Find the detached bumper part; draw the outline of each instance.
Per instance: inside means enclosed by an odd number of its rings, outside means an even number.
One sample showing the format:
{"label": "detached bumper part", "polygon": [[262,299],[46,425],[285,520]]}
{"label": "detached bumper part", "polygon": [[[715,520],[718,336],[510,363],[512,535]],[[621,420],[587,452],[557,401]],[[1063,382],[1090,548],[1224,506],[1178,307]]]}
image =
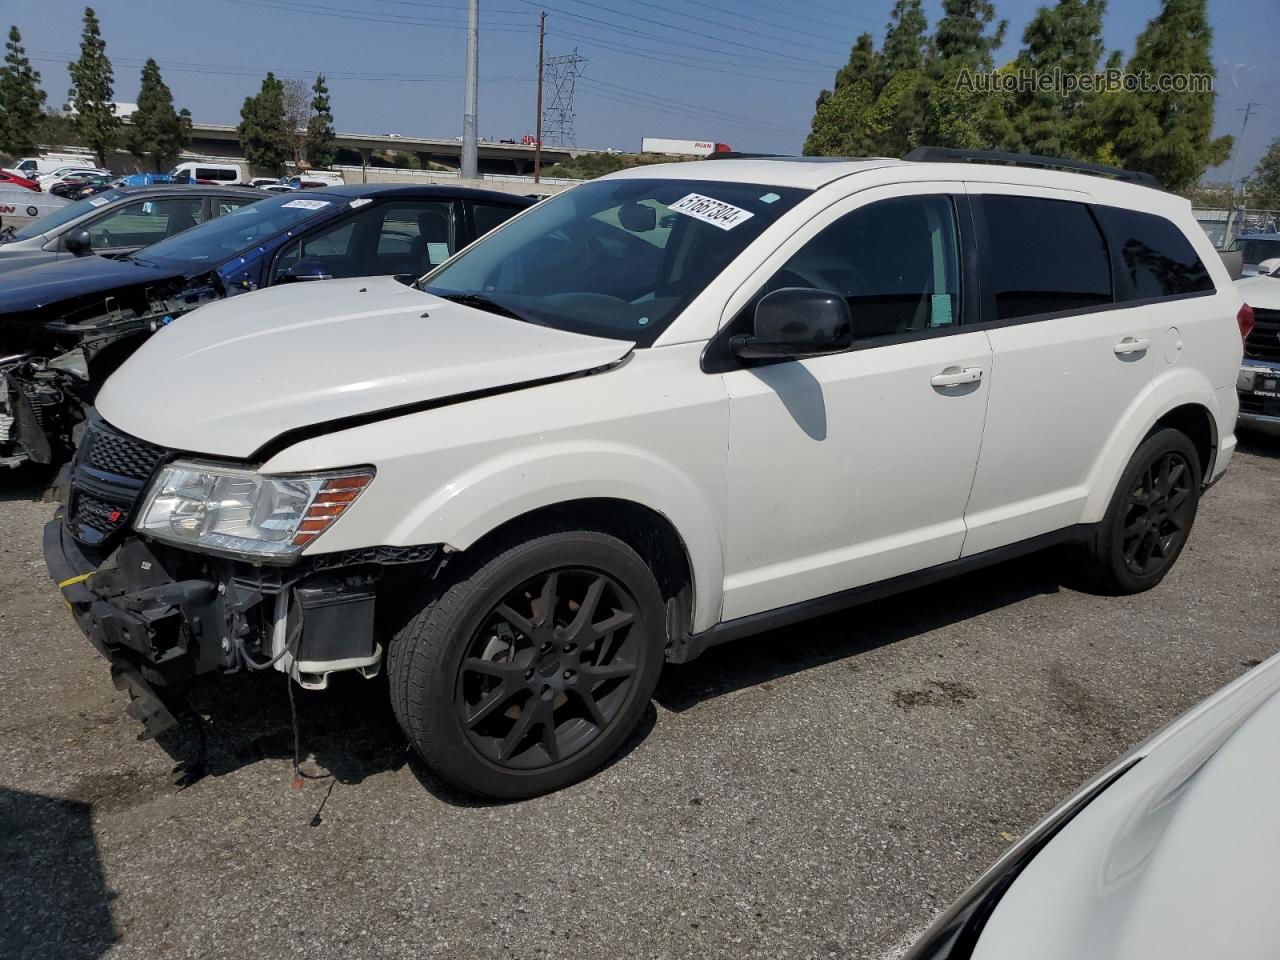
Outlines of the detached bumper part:
{"label": "detached bumper part", "polygon": [[[202,674],[243,670],[242,651],[257,662],[275,659],[273,666],[309,689],[326,687],[330,673],[353,669],[369,677],[378,673],[382,652],[374,631],[376,569],[272,570],[227,561],[208,568],[191,555],[150,545],[132,536],[100,564],[71,537],[59,515],[45,527],[44,550],[47,567],[86,637],[111,664],[118,688],[129,690],[138,713],[148,728],[174,722],[159,691]],[[183,570],[180,580],[172,572]]]}

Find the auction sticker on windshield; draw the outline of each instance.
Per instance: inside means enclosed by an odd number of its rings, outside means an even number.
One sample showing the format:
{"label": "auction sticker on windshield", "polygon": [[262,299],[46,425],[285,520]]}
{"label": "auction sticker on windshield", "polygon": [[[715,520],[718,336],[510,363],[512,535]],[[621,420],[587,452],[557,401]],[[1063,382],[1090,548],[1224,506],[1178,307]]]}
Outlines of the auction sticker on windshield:
{"label": "auction sticker on windshield", "polygon": [[311,199],[293,199],[281,205],[286,208],[299,208],[313,210],[317,210],[329,205],[330,201]]}
{"label": "auction sticker on windshield", "polygon": [[695,193],[691,193],[670,205],[669,209],[711,224],[725,230],[729,230],[752,217],[752,212],[712,198]]}

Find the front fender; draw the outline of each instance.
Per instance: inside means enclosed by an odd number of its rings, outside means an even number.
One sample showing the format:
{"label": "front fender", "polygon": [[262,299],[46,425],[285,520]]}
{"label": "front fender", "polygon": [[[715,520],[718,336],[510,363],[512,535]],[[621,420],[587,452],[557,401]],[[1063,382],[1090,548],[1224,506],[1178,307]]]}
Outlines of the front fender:
{"label": "front fender", "polygon": [[437,487],[394,528],[393,541],[398,544],[441,542],[463,551],[502,524],[535,510],[577,500],[599,498],[630,501],[655,511],[672,524],[685,547],[692,570],[694,599],[693,630],[709,629],[720,617],[723,576],[723,549],[712,505],[689,477],[671,464],[642,449],[618,444],[559,442],[515,450],[481,461]]}

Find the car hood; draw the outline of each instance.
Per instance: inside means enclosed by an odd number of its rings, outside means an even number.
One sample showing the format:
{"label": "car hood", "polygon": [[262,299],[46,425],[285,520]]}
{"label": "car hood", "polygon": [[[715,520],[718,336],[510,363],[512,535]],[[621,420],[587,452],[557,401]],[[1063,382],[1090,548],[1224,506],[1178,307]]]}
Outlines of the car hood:
{"label": "car hood", "polygon": [[129,260],[115,260],[90,254],[90,256],[17,267],[0,275],[0,315],[34,310],[74,298],[150,282],[159,282],[183,275],[179,272],[151,267]]}
{"label": "car hood", "polygon": [[160,446],[204,454],[244,458],[291,430],[387,412],[474,393],[501,389],[593,370],[624,358],[634,348],[631,342],[582,335],[543,327],[443,300],[387,277],[289,284],[208,304],[154,334],[106,383],[96,399],[100,415],[119,429]]}
{"label": "car hood", "polygon": [[1280,310],[1280,278],[1268,276],[1260,276],[1256,275],[1235,281],[1235,285],[1245,303],[1257,309]]}
{"label": "car hood", "polygon": [[1029,864],[997,905],[973,952],[973,960],[1002,960],[1034,956],[1042,960],[1196,960],[1206,957],[1230,957],[1234,960],[1273,960],[1280,952],[1280,913],[1275,910],[1276,889],[1280,889],[1280,770],[1275,747],[1280,735],[1280,660],[1278,655],[1190,712],[1134,753],[1140,760],[1079,813]]}

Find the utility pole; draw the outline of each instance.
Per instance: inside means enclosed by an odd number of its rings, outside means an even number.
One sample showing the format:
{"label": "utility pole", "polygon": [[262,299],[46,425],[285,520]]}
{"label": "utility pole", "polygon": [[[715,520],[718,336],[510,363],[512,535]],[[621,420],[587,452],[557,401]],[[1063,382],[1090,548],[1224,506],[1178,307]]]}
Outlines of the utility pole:
{"label": "utility pole", "polygon": [[461,178],[474,179],[478,177],[477,107],[478,91],[478,44],[479,22],[479,0],[469,0],[469,11],[466,56],[466,70],[464,100],[463,136],[461,152]]}
{"label": "utility pole", "polygon": [[1237,109],[1244,114],[1240,136],[1235,145],[1235,149],[1233,152],[1230,179],[1231,196],[1233,201],[1235,196],[1235,175],[1240,151],[1243,145],[1245,133],[1253,108],[1263,104],[1250,101],[1242,108]]}
{"label": "utility pole", "polygon": [[536,105],[534,183],[540,182],[542,128],[542,99],[544,60],[545,19],[546,15],[544,10],[540,15],[538,71]]}

